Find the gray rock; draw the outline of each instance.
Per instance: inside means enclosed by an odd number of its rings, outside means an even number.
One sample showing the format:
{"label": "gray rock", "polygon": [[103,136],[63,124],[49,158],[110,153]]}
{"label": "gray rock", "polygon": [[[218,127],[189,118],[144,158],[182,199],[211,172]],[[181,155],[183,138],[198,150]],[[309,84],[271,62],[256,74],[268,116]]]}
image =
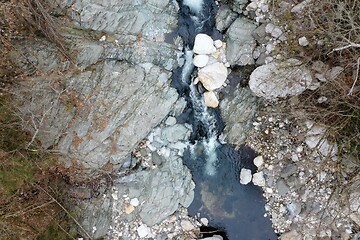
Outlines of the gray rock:
{"label": "gray rock", "polygon": [[289,191],[290,190],[288,186],[283,179],[279,179],[276,183],[276,188],[278,192],[281,196],[286,196],[286,195]]}
{"label": "gray rock", "polygon": [[238,145],[243,144],[247,136],[248,132],[252,126],[252,120],[256,111],[257,107],[257,97],[253,96],[249,88],[243,88],[239,87],[234,91],[233,97],[230,95],[225,96],[225,98],[221,101],[220,105],[221,115],[226,124],[226,126],[223,132],[226,141],[231,144]]}
{"label": "gray rock", "polygon": [[183,140],[183,141],[188,139],[190,135],[191,131],[188,128],[181,124],[174,124],[176,125],[166,127],[162,129],[161,136],[162,140],[172,143]]}
{"label": "gray rock", "polygon": [[[93,177],[103,167],[120,166],[125,162],[129,154],[135,147],[170,111],[178,96],[175,89],[169,88],[168,73],[158,67],[153,66],[146,72],[140,67],[120,62],[110,61],[98,65],[93,71],[89,70],[78,74],[62,76],[62,85],[57,85],[51,76],[35,78],[26,82],[24,89],[19,89],[23,104],[20,108],[24,114],[24,119],[28,119],[33,116],[26,113],[32,113],[38,116],[45,116],[37,136],[45,148],[58,143],[58,150],[63,154],[65,166],[77,172],[76,177],[81,178]],[[28,130],[35,131],[32,125],[27,125]]]}
{"label": "gray rock", "polygon": [[253,38],[252,33],[256,28],[256,25],[251,21],[247,19],[243,18],[237,18],[231,25],[227,32],[226,31],[227,43],[226,56],[228,61],[232,66],[237,65],[241,65],[241,66],[245,65],[254,64],[254,60],[252,56],[256,45],[255,39]]}
{"label": "gray rock", "polygon": [[312,81],[312,77],[310,72],[299,60],[293,59],[289,59],[285,61],[280,63],[273,62],[259,67],[254,70],[250,76],[249,84],[250,88],[255,95],[273,101],[277,100],[279,98],[284,98],[290,96],[295,96],[300,94],[306,90],[311,85]]}
{"label": "gray rock", "polygon": [[265,37],[267,34],[265,30],[266,26],[266,24],[261,24],[260,26],[255,29],[252,33],[252,35],[257,42],[260,43],[266,43],[266,41]]}
{"label": "gray rock", "polygon": [[297,202],[293,202],[289,204],[288,203],[287,207],[290,214],[290,216],[294,217],[295,216],[299,215],[302,209],[301,204],[302,203]]}
{"label": "gray rock", "polygon": [[237,18],[238,14],[234,12],[226,5],[222,5],[219,9],[217,14],[216,15],[216,26],[217,30],[222,31],[226,30],[235,20]]}
{"label": "gray rock", "polygon": [[244,8],[248,3],[250,1],[246,0],[235,0],[231,1],[228,1],[229,5],[230,8],[234,11],[240,14],[241,13],[242,13]]}
{"label": "gray rock", "polygon": [[[93,197],[89,199],[80,199],[81,195],[73,199],[78,203],[75,207],[75,211],[77,212],[78,216],[77,215],[78,220],[81,224],[82,228],[91,236],[91,239],[97,239],[106,235],[111,224],[112,212],[112,199],[110,194],[106,193],[102,193],[99,197]],[[81,230],[78,231],[82,232]]]}
{"label": "gray rock", "polygon": [[223,240],[223,237],[219,235],[214,235],[214,236],[201,239],[202,240]]}
{"label": "gray rock", "polygon": [[298,169],[296,165],[294,164],[292,164],[287,166],[281,171],[280,176],[283,178],[287,178],[293,174],[296,173],[297,169]]}
{"label": "gray rock", "polygon": [[163,162],[163,160],[161,156],[155,151],[156,152],[152,152],[151,157],[152,161],[155,165],[159,165],[160,166]]}
{"label": "gray rock", "polygon": [[[164,159],[161,167],[153,169],[137,174],[132,177],[127,177],[130,198],[138,198],[142,205],[138,206],[139,210],[139,215],[144,223],[150,226],[160,222],[167,217],[174,213],[180,206],[187,207],[191,204],[194,196],[194,189],[195,185],[189,170],[183,165],[181,159],[177,157],[171,156],[168,159]],[[121,186],[120,184],[114,187]]]}

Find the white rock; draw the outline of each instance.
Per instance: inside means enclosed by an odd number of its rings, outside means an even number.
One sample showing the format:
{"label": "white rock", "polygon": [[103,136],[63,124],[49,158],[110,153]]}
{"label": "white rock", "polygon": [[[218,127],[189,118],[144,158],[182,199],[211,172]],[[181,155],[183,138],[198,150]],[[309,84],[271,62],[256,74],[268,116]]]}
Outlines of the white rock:
{"label": "white rock", "polygon": [[217,49],[222,47],[223,46],[223,42],[220,40],[216,40],[215,39],[214,44]]}
{"label": "white rock", "polygon": [[255,186],[256,185],[261,187],[265,186],[265,179],[262,171],[259,172],[254,174],[253,173],[253,178],[252,180]]}
{"label": "white rock", "polygon": [[222,86],[226,80],[227,76],[227,70],[226,66],[222,63],[217,62],[207,66],[199,70],[198,75],[199,80],[208,91],[212,91]]}
{"label": "white rock", "polygon": [[165,123],[167,126],[171,126],[176,124],[176,118],[171,116],[170,116],[166,119]]}
{"label": "white rock", "polygon": [[259,168],[263,165],[264,161],[263,157],[261,156],[256,156],[258,157],[254,158],[253,162],[255,163],[253,164]]}
{"label": "white rock", "polygon": [[139,206],[139,200],[136,198],[134,198],[130,200],[130,204],[135,207]]}
{"label": "white rock", "polygon": [[300,94],[306,90],[312,83],[312,77],[310,72],[299,60],[295,59],[289,59],[285,61],[280,63],[272,62],[268,64],[260,66],[253,71],[250,76],[249,85],[250,88],[255,95],[272,101],[277,100],[277,98],[284,98],[290,96],[296,96]]}
{"label": "white rock", "polygon": [[190,231],[194,229],[196,227],[188,220],[182,220],[180,224],[183,230],[186,231]]}
{"label": "white rock", "polygon": [[204,226],[207,226],[208,224],[208,219],[206,218],[201,218],[200,221]]}
{"label": "white rock", "polygon": [[205,92],[203,96],[204,96],[204,101],[206,106],[213,108],[214,108],[218,107],[219,103],[219,102],[214,92],[212,91],[208,91],[210,92]]}
{"label": "white rock", "polygon": [[243,168],[242,167],[240,174],[240,183],[245,185],[249,183],[249,181],[250,183],[252,178],[251,171],[251,170]]}
{"label": "white rock", "polygon": [[106,40],[106,35],[104,35],[98,40],[101,42]]}
{"label": "white rock", "polygon": [[193,60],[193,64],[197,67],[202,68],[200,67],[204,67],[208,64],[209,60],[209,56],[207,55],[199,54],[201,55],[196,55]]}
{"label": "white rock", "polygon": [[299,46],[300,45],[301,46],[305,46],[309,45],[309,43],[306,37],[304,36],[298,39]]}
{"label": "white rock", "polygon": [[143,224],[137,228],[137,232],[140,238],[144,238],[149,234],[149,230],[147,226],[144,224]]}
{"label": "white rock", "polygon": [[201,34],[201,33],[196,35],[193,50],[193,52],[199,54],[211,54],[215,52],[216,50],[215,45],[214,47],[213,39],[209,36],[205,34]]}

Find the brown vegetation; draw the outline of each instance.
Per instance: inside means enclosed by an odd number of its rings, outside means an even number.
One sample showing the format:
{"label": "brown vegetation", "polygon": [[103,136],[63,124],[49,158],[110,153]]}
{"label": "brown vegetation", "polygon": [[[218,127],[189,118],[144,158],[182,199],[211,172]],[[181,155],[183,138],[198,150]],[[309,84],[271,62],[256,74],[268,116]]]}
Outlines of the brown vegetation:
{"label": "brown vegetation", "polygon": [[[49,13],[49,6],[45,0],[0,0],[0,193],[0,239],[76,239],[77,234],[73,215],[65,207],[66,201],[65,182],[60,174],[57,174],[56,165],[57,156],[41,150],[37,143],[28,132],[24,131],[21,125],[21,121],[18,117],[16,107],[11,98],[11,87],[20,79],[24,79],[35,72],[30,73],[12,63],[10,55],[15,49],[15,43],[22,40],[40,38],[46,39],[50,44],[54,44],[61,55],[70,60],[65,47],[65,40],[59,32],[59,28]],[[28,147],[31,142],[31,148]]]}

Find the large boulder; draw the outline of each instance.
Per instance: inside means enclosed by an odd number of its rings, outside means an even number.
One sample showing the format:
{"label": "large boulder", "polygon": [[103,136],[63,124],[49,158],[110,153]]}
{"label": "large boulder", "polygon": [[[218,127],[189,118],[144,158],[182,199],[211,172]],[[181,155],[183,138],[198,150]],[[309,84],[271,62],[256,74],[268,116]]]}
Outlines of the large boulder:
{"label": "large boulder", "polygon": [[302,62],[296,59],[290,59],[279,63],[273,62],[259,67],[254,70],[250,76],[249,84],[250,88],[255,95],[266,99],[271,101],[275,101],[279,98],[284,98],[290,96],[295,96],[300,94],[310,87],[312,82],[312,77],[310,72],[302,63]]}
{"label": "large boulder", "polygon": [[[162,158],[163,165],[160,167],[139,172],[116,180],[113,190],[120,193],[122,192],[127,195],[130,199],[137,198],[140,204],[133,213],[140,217],[143,222],[149,226],[159,223],[167,217],[174,213],[180,206],[187,208],[193,200],[194,196],[194,189],[195,185],[193,181],[189,169],[182,164],[182,159],[172,153],[169,157],[157,156]],[[114,202],[114,209],[120,213],[124,210],[120,206],[119,210],[117,204],[118,203]],[[127,222],[126,215],[120,214],[115,217]],[[117,223],[115,220],[113,224],[115,228]]]}
{"label": "large boulder", "polygon": [[251,21],[247,19],[243,18],[237,18],[231,25],[227,32],[226,31],[227,43],[226,56],[228,61],[232,66],[237,65],[243,66],[245,65],[254,64],[255,62],[253,58],[253,52],[256,46],[256,42],[251,33],[256,29],[256,25]]}
{"label": "large boulder", "polygon": [[252,121],[256,111],[257,107],[257,99],[251,92],[249,88],[244,88],[238,87],[235,91],[233,95],[228,95],[220,102],[221,115],[226,125],[223,133],[225,137],[225,141],[231,144],[240,145],[244,143],[248,132],[252,126]]}
{"label": "large boulder", "polygon": [[221,87],[225,82],[228,74],[227,67],[222,63],[217,62],[206,66],[198,71],[198,78],[199,80],[208,91],[212,91]]}

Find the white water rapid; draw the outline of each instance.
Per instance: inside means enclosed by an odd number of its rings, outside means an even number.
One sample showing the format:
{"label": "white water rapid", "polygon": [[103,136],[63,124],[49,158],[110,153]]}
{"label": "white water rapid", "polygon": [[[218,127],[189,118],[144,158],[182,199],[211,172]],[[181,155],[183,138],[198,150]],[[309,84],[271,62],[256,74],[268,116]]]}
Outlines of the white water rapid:
{"label": "white water rapid", "polygon": [[[202,97],[197,95],[196,87],[193,82],[193,77],[190,76],[194,68],[193,61],[193,51],[186,48],[185,53],[185,61],[182,72],[181,79],[184,84],[188,83],[188,79],[191,78],[189,87],[190,91],[189,95],[192,102],[192,107],[194,112],[194,116],[196,120],[201,122],[205,128],[207,132],[207,137],[203,138],[201,142],[205,150],[206,158],[206,163],[205,170],[206,174],[212,176],[216,174],[216,164],[218,160],[217,158],[216,149],[219,145],[217,138],[218,134],[216,128],[216,120],[214,116],[210,114],[207,107],[204,102]],[[191,147],[191,153],[194,154],[194,147],[197,143]]]}
{"label": "white water rapid", "polygon": [[192,11],[197,14],[199,14],[201,12],[203,5],[203,0],[184,0],[183,3],[183,4],[188,6],[191,10]]}

